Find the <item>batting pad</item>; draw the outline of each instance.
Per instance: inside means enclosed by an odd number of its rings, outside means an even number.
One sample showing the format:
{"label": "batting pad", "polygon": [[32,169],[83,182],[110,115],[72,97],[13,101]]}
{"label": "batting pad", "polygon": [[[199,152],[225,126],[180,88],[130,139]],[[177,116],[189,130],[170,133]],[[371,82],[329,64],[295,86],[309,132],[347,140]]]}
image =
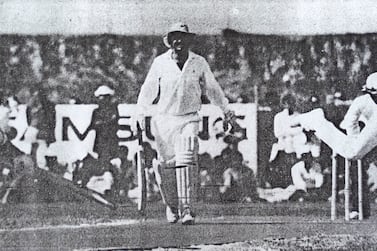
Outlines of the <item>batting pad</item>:
{"label": "batting pad", "polygon": [[162,198],[164,203],[172,208],[178,208],[177,188],[176,171],[175,169],[171,168],[167,168],[165,162],[155,161],[153,164],[153,168],[155,175],[157,184],[159,188],[160,192]]}
{"label": "batting pad", "polygon": [[177,142],[176,148],[175,152],[176,152],[175,156],[176,166],[182,166],[195,165],[196,163],[196,157],[198,150],[198,140],[197,136],[187,136],[183,135],[179,137],[179,142]]}
{"label": "batting pad", "polygon": [[179,202],[180,207],[183,208],[186,206],[190,206],[191,200],[191,185],[190,172],[191,166],[185,166],[187,167],[178,168],[176,169],[177,187],[178,196]]}
{"label": "batting pad", "polygon": [[195,167],[197,166],[197,155],[199,146],[197,136],[186,135],[184,134],[180,136],[179,141],[176,147],[176,170],[177,188],[179,203],[182,209],[183,207],[190,206],[192,197],[193,187],[193,183],[192,178],[194,174]]}

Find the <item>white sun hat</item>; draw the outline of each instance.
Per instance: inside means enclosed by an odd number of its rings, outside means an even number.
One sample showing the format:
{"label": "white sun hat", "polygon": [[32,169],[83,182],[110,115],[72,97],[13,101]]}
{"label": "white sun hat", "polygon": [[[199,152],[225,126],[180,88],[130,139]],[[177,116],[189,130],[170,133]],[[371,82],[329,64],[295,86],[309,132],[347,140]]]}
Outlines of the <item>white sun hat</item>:
{"label": "white sun hat", "polygon": [[100,85],[102,86],[98,87],[94,93],[95,97],[97,97],[107,95],[113,96],[115,92],[115,91],[106,85]]}
{"label": "white sun hat", "polygon": [[366,84],[362,87],[362,91],[365,92],[369,93],[374,95],[377,94],[377,72],[376,72],[369,75],[366,81]]}
{"label": "white sun hat", "polygon": [[169,34],[175,32],[179,32],[184,33],[188,35],[193,36],[196,34],[194,33],[189,32],[189,30],[188,25],[182,22],[177,22],[179,23],[175,23],[171,26],[170,27],[167,33],[164,35],[163,40],[164,44],[169,48],[171,48],[171,45],[169,44],[168,37]]}

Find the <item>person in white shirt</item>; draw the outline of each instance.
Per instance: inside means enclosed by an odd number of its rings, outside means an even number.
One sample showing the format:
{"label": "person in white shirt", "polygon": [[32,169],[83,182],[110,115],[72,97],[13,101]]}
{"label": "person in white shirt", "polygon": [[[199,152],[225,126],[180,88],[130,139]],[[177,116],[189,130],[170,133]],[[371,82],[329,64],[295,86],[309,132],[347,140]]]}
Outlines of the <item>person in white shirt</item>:
{"label": "person in white shirt", "polygon": [[311,190],[320,188],[324,182],[324,175],[322,174],[321,167],[318,162],[314,160],[312,155],[309,153],[305,153],[300,161],[294,164],[291,168],[291,184],[284,188],[280,187],[272,188],[257,188],[257,192],[260,198],[272,203],[275,202],[279,202],[287,200],[292,199],[294,194],[298,192],[306,194]]}
{"label": "person in white shirt", "polygon": [[166,211],[167,220],[172,223],[176,223],[181,215],[182,224],[194,224],[194,214],[191,207],[191,200],[193,196],[197,167],[199,117],[198,112],[201,108],[201,96],[206,95],[209,100],[223,110],[226,119],[234,118],[234,113],[228,109],[228,101],[204,58],[189,50],[194,34],[189,32],[188,25],[181,23],[173,24],[163,39],[169,50],[154,59],[149,72],[141,89],[138,99],[138,113],[136,121],[144,128],[144,113],[158,96],[157,113],[153,116],[152,127],[152,132],[155,137],[157,148],[159,165],[155,167],[156,178],[164,201],[167,206]]}
{"label": "person in white shirt", "polygon": [[297,190],[301,190],[306,192],[310,189],[315,188],[319,188],[323,185],[324,177],[321,170],[321,166],[315,161],[313,159],[310,154],[305,154],[304,160],[300,161],[291,167],[291,171],[292,181],[295,186]]}
{"label": "person in white shirt", "polygon": [[[347,159],[361,159],[368,153],[377,146],[377,73],[373,73],[367,77],[366,85],[363,88],[364,95],[357,97],[351,105],[341,124],[341,128],[345,129],[348,134],[345,134],[339,130],[329,121],[325,118],[323,109],[319,108],[307,113],[297,116],[291,123],[292,126],[297,125],[301,125],[306,131],[314,131],[316,136],[329,146],[336,153]],[[358,121],[364,122],[365,126],[362,131],[360,129]]]}
{"label": "person in white shirt", "polygon": [[[347,159],[354,160],[361,159],[373,150],[377,145],[377,72],[369,75],[362,90],[364,94],[358,97],[353,101],[340,125],[342,129],[346,130],[346,134],[337,129],[334,125],[325,118],[323,110],[319,108],[302,115],[296,119],[292,123],[296,125],[299,124],[307,130],[311,130],[336,153]],[[366,170],[364,167],[363,171],[363,205],[364,217],[369,217],[370,210]],[[350,217],[356,217],[358,213],[356,210],[357,206],[357,197],[353,196],[352,202],[354,210]],[[352,164],[351,175],[352,180],[357,180],[357,172],[354,170],[356,165]],[[352,190],[357,190],[357,183],[352,181],[353,185]],[[359,121],[365,125],[361,131]],[[365,162],[363,166],[366,167]]]}
{"label": "person in white shirt", "polygon": [[297,112],[298,108],[296,98],[293,93],[286,93],[282,95],[280,103],[283,110],[275,115],[274,120],[274,135],[277,139],[277,142],[272,145],[272,147],[269,160],[271,173],[269,174],[270,178],[270,183],[273,187],[278,186],[284,187],[290,183],[291,177],[290,168],[300,160],[305,153],[310,153],[314,156],[318,157],[320,153],[320,143],[315,136],[305,133],[303,128],[298,125],[292,126],[291,121],[301,114]]}
{"label": "person in white shirt", "polygon": [[302,153],[307,152],[305,146],[307,140],[306,136],[303,131],[302,127],[298,126],[292,127],[289,122],[299,114],[299,113],[295,111],[296,99],[292,94],[286,94],[281,98],[281,103],[283,110],[275,115],[274,120],[274,134],[278,141],[277,143],[273,144],[269,161],[272,162],[277,156],[279,151],[283,151],[288,154],[295,153],[297,158],[301,157]]}

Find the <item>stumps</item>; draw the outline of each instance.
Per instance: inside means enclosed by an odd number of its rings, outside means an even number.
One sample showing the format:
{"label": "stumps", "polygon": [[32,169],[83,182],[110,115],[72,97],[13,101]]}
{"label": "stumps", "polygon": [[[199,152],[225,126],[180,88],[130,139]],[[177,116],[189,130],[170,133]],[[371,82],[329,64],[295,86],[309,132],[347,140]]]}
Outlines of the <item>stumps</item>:
{"label": "stumps", "polygon": [[357,160],[358,176],[358,202],[359,220],[363,220],[363,191],[362,193],[363,188],[362,179],[363,181],[362,172],[362,160]]}
{"label": "stumps", "polygon": [[336,218],[337,217],[336,213],[336,209],[337,191],[337,164],[336,155],[334,152],[332,155],[332,187],[331,206],[331,219],[333,222]]}
{"label": "stumps", "polygon": [[349,160],[345,160],[345,164],[344,181],[345,179],[344,188],[344,196],[345,216],[345,220],[348,221],[350,220],[350,213],[349,209],[350,205],[350,164],[351,164]]}
{"label": "stumps", "polygon": [[[348,221],[350,220],[350,176],[351,160],[345,159],[345,163],[344,182],[345,180],[344,189],[344,196],[345,220]],[[337,193],[337,160],[336,158],[337,154],[333,152],[332,157],[332,184],[331,207],[331,220],[334,221],[337,217],[336,207]],[[363,195],[362,176],[362,160],[357,160],[358,190],[358,219],[363,221],[363,198],[362,193]]]}

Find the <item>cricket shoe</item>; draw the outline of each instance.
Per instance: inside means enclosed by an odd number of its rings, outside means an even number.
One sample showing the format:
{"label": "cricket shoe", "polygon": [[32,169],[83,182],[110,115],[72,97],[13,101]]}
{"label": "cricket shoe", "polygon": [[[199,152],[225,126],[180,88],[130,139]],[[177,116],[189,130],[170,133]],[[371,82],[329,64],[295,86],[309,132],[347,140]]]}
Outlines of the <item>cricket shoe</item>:
{"label": "cricket shoe", "polygon": [[182,224],[185,225],[193,225],[195,222],[195,217],[194,213],[189,209],[191,208],[185,208],[181,216]]}
{"label": "cricket shoe", "polygon": [[349,215],[350,219],[353,220],[358,219],[359,215],[358,211],[352,211]]}
{"label": "cricket shoe", "polygon": [[173,224],[178,222],[179,219],[178,210],[170,207],[168,205],[166,208],[166,217],[168,222]]}

